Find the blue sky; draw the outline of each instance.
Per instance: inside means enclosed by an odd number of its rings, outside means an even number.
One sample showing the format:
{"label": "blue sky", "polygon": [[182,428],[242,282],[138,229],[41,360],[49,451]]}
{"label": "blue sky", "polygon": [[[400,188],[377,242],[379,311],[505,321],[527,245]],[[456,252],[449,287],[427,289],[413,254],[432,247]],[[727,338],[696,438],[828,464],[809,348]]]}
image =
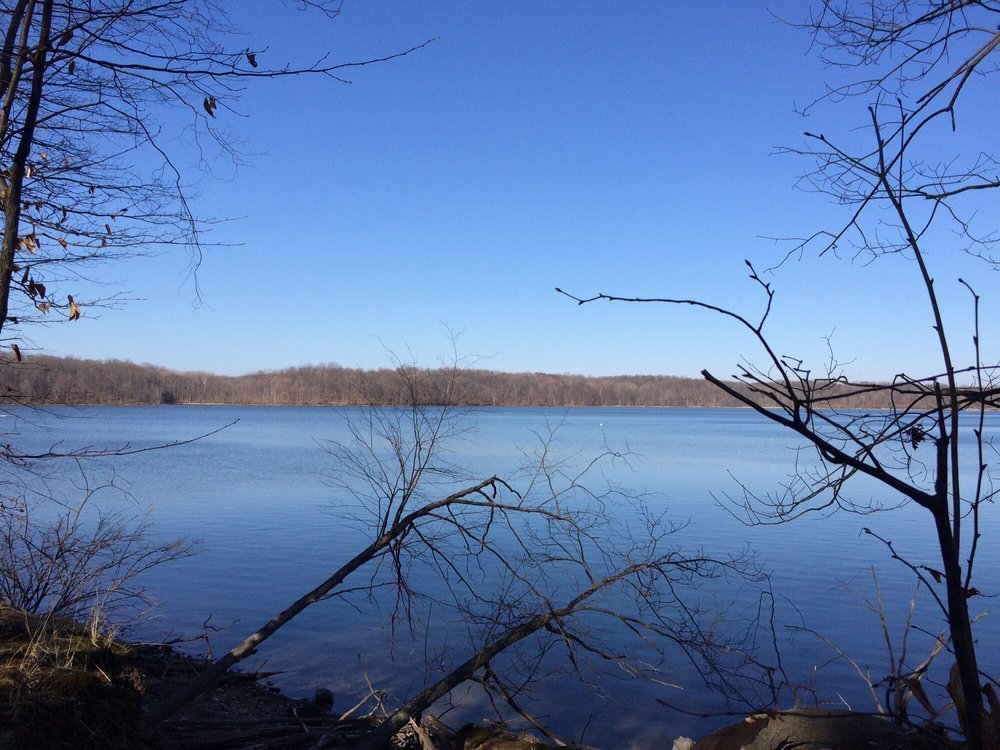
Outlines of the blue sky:
{"label": "blue sky", "polygon": [[[103,268],[100,275],[133,300],[116,310],[85,310],[81,321],[31,331],[34,347],[55,354],[147,362],[172,368],[234,374],[321,362],[366,368],[386,366],[386,346],[431,366],[448,347],[447,328],[461,332],[460,349],[483,356],[482,367],[509,371],[696,375],[704,366],[721,375],[757,353],[747,336],[728,322],[688,308],[597,304],[579,307],[553,291],[696,297],[753,315],[763,300],[746,275],[745,258],[769,268],[786,250],[765,237],[803,235],[836,221],[842,210],[792,187],[807,163],[774,153],[778,146],[803,144],[802,130],[844,131],[857,123],[861,102],[801,118],[794,109],[820,95],[830,74],[809,51],[805,34],[776,21],[772,12],[797,18],[806,2],[512,2],[349,2],[335,20],[296,10],[296,3],[230,3],[245,46],[269,48],[260,58],[270,64],[303,63],[328,52],[335,61],[381,56],[436,37],[431,45],[403,59],[350,72],[351,85],[316,77],[261,82],[231,104],[243,116],[219,113],[249,163],[238,168],[208,151],[211,175],[196,170],[194,153],[181,142],[171,144],[183,163],[198,215],[232,219],[215,228],[198,276],[204,299],[198,303],[183,254],[169,253]],[[855,378],[937,369],[931,329],[913,268],[898,257],[868,266],[828,257],[786,264],[769,277],[777,290],[772,332],[779,351],[824,363],[827,335]],[[995,277],[952,252],[931,258],[959,338],[971,337],[967,301],[953,281],[960,275],[981,280],[988,321],[996,321]]]}

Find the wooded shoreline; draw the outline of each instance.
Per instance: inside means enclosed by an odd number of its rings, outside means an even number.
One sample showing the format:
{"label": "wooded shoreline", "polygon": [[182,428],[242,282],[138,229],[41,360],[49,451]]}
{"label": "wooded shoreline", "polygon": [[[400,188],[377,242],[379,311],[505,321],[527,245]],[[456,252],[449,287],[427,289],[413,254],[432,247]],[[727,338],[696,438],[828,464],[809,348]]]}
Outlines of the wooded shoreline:
{"label": "wooded shoreline", "polygon": [[[396,368],[364,370],[327,364],[231,376],[199,372],[180,372],[152,365],[116,360],[92,360],[41,355],[8,362],[0,371],[0,387],[8,402],[38,405],[148,405],[159,404],[313,406],[351,406],[407,403],[407,396],[399,391]],[[728,408],[745,406],[710,383],[698,378],[640,375],[598,376],[539,373],[510,373],[469,368],[461,373],[458,392],[450,392],[449,399],[468,406],[641,407],[679,407]],[[453,369],[413,369],[414,374],[427,382],[429,395],[455,378]],[[840,404],[845,408],[889,408],[885,394],[859,392]],[[745,390],[745,385],[732,383],[739,390]]]}

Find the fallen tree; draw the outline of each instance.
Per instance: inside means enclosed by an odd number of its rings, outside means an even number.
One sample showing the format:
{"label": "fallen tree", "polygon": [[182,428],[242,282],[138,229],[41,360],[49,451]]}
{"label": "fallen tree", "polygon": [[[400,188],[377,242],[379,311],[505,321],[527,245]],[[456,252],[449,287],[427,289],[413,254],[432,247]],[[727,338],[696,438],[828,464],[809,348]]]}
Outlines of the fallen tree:
{"label": "fallen tree", "polygon": [[392,620],[425,633],[444,620],[461,621],[467,634],[465,646],[451,645],[434,660],[442,675],[389,713],[357,747],[382,748],[390,737],[461,684],[478,684],[495,702],[552,735],[519,701],[556,669],[568,668],[585,680],[595,665],[610,665],[632,677],[665,685],[671,674],[671,659],[678,655],[697,668],[704,680],[751,706],[760,704],[759,689],[770,690],[768,672],[747,648],[753,630],[743,627],[735,638],[720,630],[715,611],[705,612],[698,603],[702,583],[726,575],[754,581],[760,577],[746,553],[724,556],[682,551],[671,540],[679,526],[645,508],[641,502],[599,481],[603,464],[625,458],[607,447],[596,458],[579,463],[557,458],[553,436],[547,436],[529,462],[530,470],[509,481],[496,476],[463,484],[461,469],[447,462],[447,444],[462,434],[461,411],[448,405],[459,395],[461,368],[455,367],[450,382],[424,379],[424,372],[400,363],[396,372],[411,396],[407,407],[373,407],[351,425],[354,442],[327,445],[338,467],[331,475],[343,520],[366,524],[371,541],[310,591],[301,596],[208,667],[199,680],[156,711],[155,726],[247,657],[305,609],[332,598],[390,599]]}

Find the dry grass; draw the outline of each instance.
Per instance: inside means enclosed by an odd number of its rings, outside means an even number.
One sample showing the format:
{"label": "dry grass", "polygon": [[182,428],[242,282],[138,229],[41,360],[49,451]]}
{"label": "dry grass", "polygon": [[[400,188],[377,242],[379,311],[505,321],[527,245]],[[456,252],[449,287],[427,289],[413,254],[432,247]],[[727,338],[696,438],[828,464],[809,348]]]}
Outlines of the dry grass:
{"label": "dry grass", "polygon": [[15,747],[76,748],[139,748],[139,715],[141,707],[141,679],[129,648],[100,633],[97,627],[85,627],[72,622],[47,618],[0,606],[0,727],[0,739],[12,740]]}

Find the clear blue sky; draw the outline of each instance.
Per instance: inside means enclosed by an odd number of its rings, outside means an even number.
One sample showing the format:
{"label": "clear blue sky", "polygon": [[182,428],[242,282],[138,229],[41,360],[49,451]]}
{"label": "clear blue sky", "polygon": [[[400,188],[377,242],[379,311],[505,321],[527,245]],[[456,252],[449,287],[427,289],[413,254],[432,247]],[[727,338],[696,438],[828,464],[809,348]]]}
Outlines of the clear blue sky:
{"label": "clear blue sky", "polygon": [[[461,349],[489,357],[480,366],[509,371],[696,375],[703,366],[728,375],[743,355],[755,357],[752,342],[733,325],[687,308],[596,304],[580,308],[552,291],[698,297],[752,314],[762,299],[746,276],[745,257],[766,268],[785,252],[765,237],[808,234],[836,219],[840,210],[792,187],[806,163],[773,153],[781,145],[802,145],[802,130],[841,130],[858,121],[858,107],[801,118],[793,109],[821,94],[827,75],[801,32],[777,22],[769,11],[796,17],[807,5],[803,2],[360,2],[348,1],[335,21],[297,10],[296,3],[246,2],[228,4],[246,35],[240,46],[267,47],[266,63],[303,63],[326,52],[341,61],[390,54],[436,36],[436,42],[402,60],[350,72],[351,85],[317,77],[262,82],[232,104],[245,118],[219,112],[250,163],[237,169],[224,160],[212,161],[212,175],[188,170],[197,214],[232,219],[207,237],[234,246],[209,249],[197,274],[204,297],[199,305],[181,253],[137,259],[100,271],[134,300],[117,310],[85,310],[82,321],[31,331],[34,347],[55,354],[148,362],[172,368],[233,374],[321,362],[368,368],[386,365],[384,345],[432,366],[448,347],[446,326],[462,332]],[[912,270],[897,258],[867,266],[828,257],[785,265],[771,278],[777,290],[773,332],[779,351],[823,361],[827,334],[855,377],[887,377],[900,370],[936,369],[930,326]],[[981,279],[988,321],[996,322],[995,276],[946,251],[932,259],[961,338],[968,338],[968,306],[953,282],[959,274]],[[176,153],[194,163],[192,152],[175,143]]]}

